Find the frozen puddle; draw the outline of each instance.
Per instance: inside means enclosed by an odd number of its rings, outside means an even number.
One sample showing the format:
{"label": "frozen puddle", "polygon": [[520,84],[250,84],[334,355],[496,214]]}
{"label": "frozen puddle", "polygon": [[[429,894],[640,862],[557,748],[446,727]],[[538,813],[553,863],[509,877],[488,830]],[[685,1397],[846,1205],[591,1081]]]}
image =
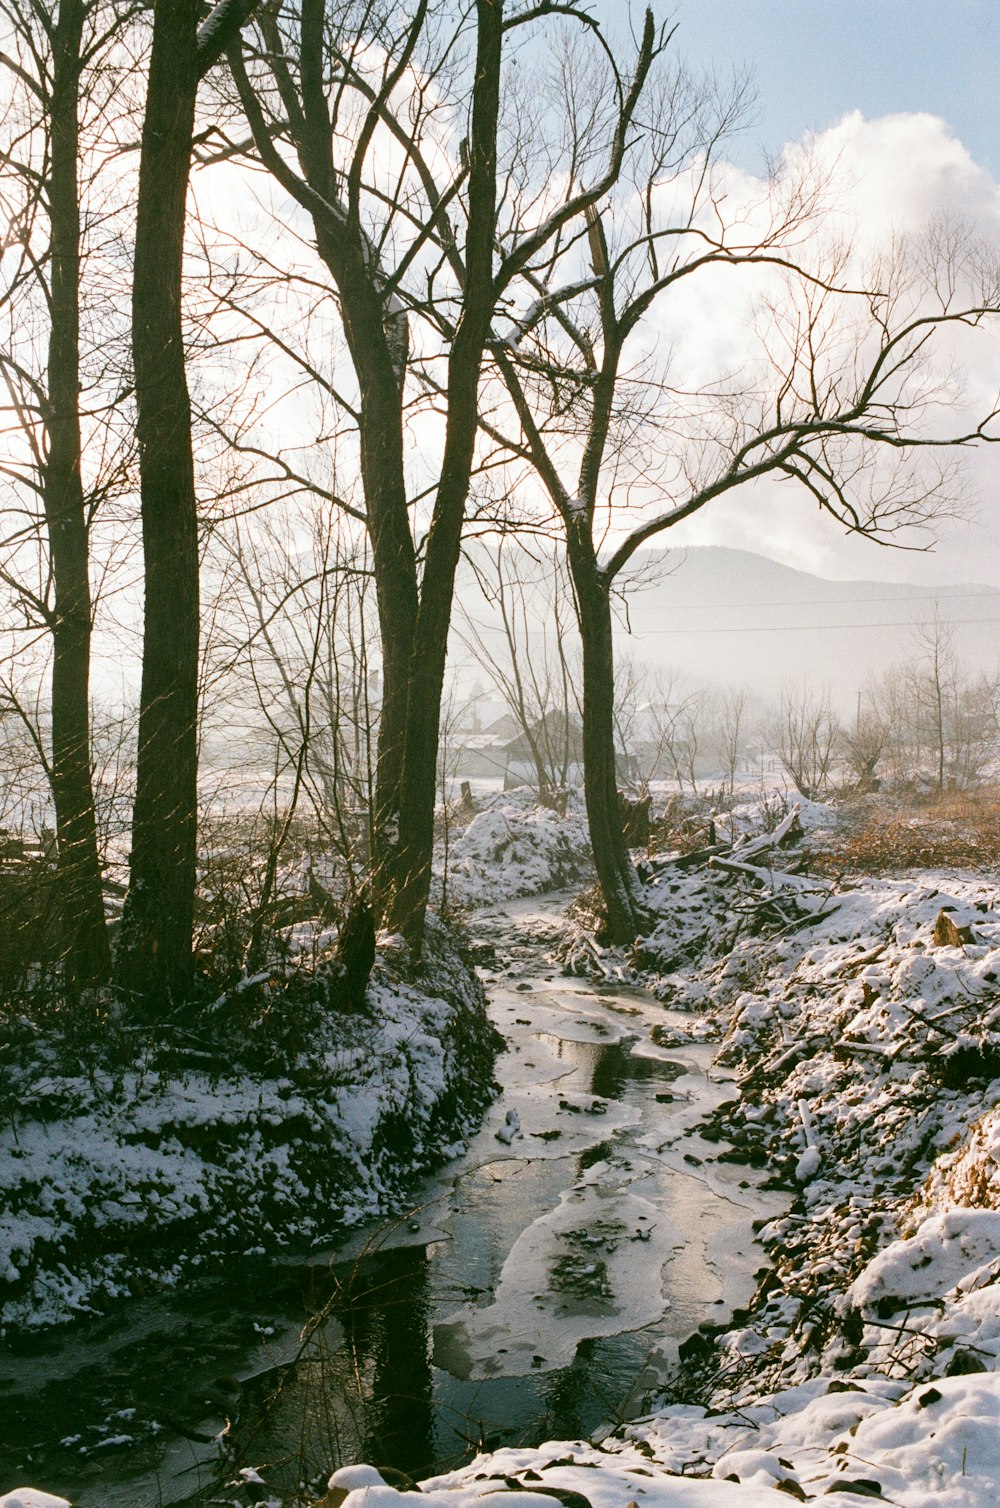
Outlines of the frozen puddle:
{"label": "frozen puddle", "polygon": [[[717,1150],[686,1133],[731,1091],[711,1071],[713,1048],[692,1042],[665,1050],[655,1043],[652,1029],[666,1025],[681,1039],[686,1019],[635,991],[613,992],[574,981],[534,982],[530,990],[495,981],[490,984],[493,1016],[510,1043],[499,1073],[506,1087],[452,1183],[450,1209],[435,1258],[449,1268],[460,1265],[468,1249],[464,1215],[473,1202],[487,1221],[480,1190],[485,1168],[506,1190],[507,1218],[494,1232],[494,1272],[481,1274],[485,1290],[445,1314],[433,1327],[432,1364],[463,1380],[513,1378],[567,1368],[584,1342],[633,1334],[647,1384],[676,1358],[676,1344],[700,1324],[749,1297],[762,1255],[752,1238],[751,1220],[782,1205],[779,1197],[762,1194],[749,1170],[716,1163]],[[511,1119],[519,1129],[507,1146]]]}
{"label": "frozen puddle", "polygon": [[474,1378],[522,1374],[534,1369],[552,1369],[570,1364],[582,1339],[646,1326],[658,1320],[663,1310],[661,1272],[681,1239],[668,1233],[655,1206],[623,1189],[606,1186],[603,1180],[564,1192],[556,1209],[538,1219],[518,1238],[506,1262],[492,1303],[484,1308],[462,1310],[434,1329],[433,1361],[459,1377]]}

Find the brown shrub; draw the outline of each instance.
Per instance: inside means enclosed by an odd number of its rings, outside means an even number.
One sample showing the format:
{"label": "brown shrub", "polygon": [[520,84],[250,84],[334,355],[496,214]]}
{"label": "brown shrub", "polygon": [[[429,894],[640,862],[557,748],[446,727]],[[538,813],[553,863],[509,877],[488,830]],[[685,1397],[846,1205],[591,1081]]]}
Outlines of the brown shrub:
{"label": "brown shrub", "polygon": [[1000,790],[955,793],[924,803],[871,807],[858,812],[854,822],[844,823],[813,867],[829,873],[851,872],[881,874],[916,868],[982,869],[1000,865]]}

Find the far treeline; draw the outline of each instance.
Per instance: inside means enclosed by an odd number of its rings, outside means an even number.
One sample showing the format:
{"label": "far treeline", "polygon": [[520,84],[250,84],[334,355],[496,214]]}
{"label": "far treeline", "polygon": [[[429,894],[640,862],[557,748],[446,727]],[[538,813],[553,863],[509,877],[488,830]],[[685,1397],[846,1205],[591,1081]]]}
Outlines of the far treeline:
{"label": "far treeline", "polygon": [[[54,821],[60,968],[69,995],[111,982],[152,1019],[192,993],[195,977],[196,891],[209,863],[201,747],[226,740],[223,710],[249,697],[270,728],[271,805],[255,897],[264,916],[301,796],[357,790],[327,813],[352,893],[420,956],[428,907],[447,657],[460,560],[470,538],[538,540],[561,556],[579,653],[581,752],[589,824],[610,939],[627,943],[645,922],[618,802],[613,604],[638,550],[735,490],[780,480],[840,527],[882,543],[955,512],[962,495],[961,454],[994,437],[991,411],[969,414],[954,378],[956,355],[1000,309],[998,251],[961,223],[939,220],[879,248],[849,243],[830,174],[813,150],[790,151],[766,180],[737,179],[725,154],[752,105],[746,78],[698,78],[681,61],[679,36],[635,5],[611,35],[580,0],[219,0],[2,1],[0,184],[6,230],[0,265],[4,654],[1,712],[48,783]],[[732,343],[714,371],[678,355],[677,321],[721,301],[735,311]],[[106,869],[124,801],[131,835],[123,908],[112,948]],[[101,707],[110,671],[142,664],[138,708],[119,708],[117,744]],[[243,963],[262,946],[256,926]]]}

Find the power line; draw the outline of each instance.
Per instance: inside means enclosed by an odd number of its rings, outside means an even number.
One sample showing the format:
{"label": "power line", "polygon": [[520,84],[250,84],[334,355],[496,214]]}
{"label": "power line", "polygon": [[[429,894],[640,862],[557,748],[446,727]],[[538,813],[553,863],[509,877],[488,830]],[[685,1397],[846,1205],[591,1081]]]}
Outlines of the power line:
{"label": "power line", "polygon": [[[993,589],[985,588],[979,591],[951,593],[920,593],[915,595],[878,597],[860,596],[845,599],[825,598],[817,604],[806,598],[790,601],[746,602],[739,605],[751,609],[797,607],[814,605],[827,606],[855,606],[860,603],[871,604],[899,603],[903,605],[913,605],[920,602],[967,601],[992,598],[1000,595]],[[716,603],[664,603],[663,608],[670,611],[716,611],[721,604]],[[641,585],[636,590],[636,601],[643,589]]]}
{"label": "power line", "polygon": [[[916,620],[898,621],[883,622],[779,625],[775,626],[713,626],[702,628],[662,628],[644,629],[632,636],[640,639],[653,634],[684,635],[698,635],[729,633],[743,634],[760,633],[798,633],[814,631],[825,631],[862,630],[896,628],[912,628],[920,626]],[[942,620],[942,627],[960,628],[968,625],[1000,624],[1000,616],[978,619]]]}
{"label": "power line", "polygon": [[[645,628],[629,635],[637,639],[658,635],[680,636],[685,635],[699,636],[730,633],[741,634],[822,632],[900,628],[911,629],[921,626],[918,619],[882,622],[778,625],[772,626],[729,626]],[[941,627],[957,628],[1000,623],[1000,616],[975,619],[941,620]],[[528,628],[519,630],[518,637],[532,637],[540,635],[550,635],[555,631],[551,628]],[[507,634],[501,625],[477,623],[477,631]]]}

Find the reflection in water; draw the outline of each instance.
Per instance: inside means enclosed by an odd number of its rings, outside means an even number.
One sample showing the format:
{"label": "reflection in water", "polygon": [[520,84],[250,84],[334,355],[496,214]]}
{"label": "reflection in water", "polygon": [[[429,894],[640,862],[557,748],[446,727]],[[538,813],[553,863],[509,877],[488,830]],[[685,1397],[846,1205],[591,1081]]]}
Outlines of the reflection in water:
{"label": "reflection in water", "polygon": [[608,1141],[601,1141],[583,1151],[577,1159],[578,1174],[582,1174],[598,1163],[607,1159],[612,1150],[612,1143]]}
{"label": "reflection in water", "polygon": [[[428,1249],[420,1246],[385,1250],[333,1271],[334,1291],[311,1328],[295,1363],[263,1374],[244,1387],[241,1414],[232,1439],[233,1464],[277,1463],[287,1456],[283,1468],[268,1474],[269,1485],[291,1490],[302,1480],[318,1484],[341,1462],[360,1459],[394,1467],[414,1477],[428,1474],[434,1465],[432,1378],[428,1355]],[[295,1454],[288,1456],[289,1441],[295,1444]]]}
{"label": "reflection in water", "polygon": [[643,1382],[648,1343],[634,1333],[584,1341],[570,1367],[477,1381],[459,1379],[428,1363],[428,1338],[433,1324],[434,1300],[428,1286],[436,1248],[417,1246],[367,1255],[349,1268],[335,1268],[336,1291],[294,1365],[272,1370],[246,1384],[226,1476],[238,1465],[272,1463],[266,1478],[271,1488],[290,1490],[301,1479],[317,1485],[339,1463],[361,1459],[417,1478],[461,1464],[478,1450],[535,1442],[543,1438],[580,1438],[628,1409]]}
{"label": "reflection in water", "polygon": [[676,1060],[640,1055],[632,1052],[630,1039],[611,1043],[600,1043],[564,1039],[545,1032],[537,1032],[535,1036],[550,1047],[559,1061],[571,1061],[586,1077],[588,1091],[604,1099],[621,1100],[629,1086],[656,1083],[672,1083],[690,1071],[686,1065]]}
{"label": "reflection in water", "polygon": [[239,1387],[231,1371],[244,1366],[253,1332],[248,1315],[276,1308],[292,1313],[298,1291],[285,1272],[234,1271],[230,1285],[192,1280],[184,1289],[64,1330],[20,1337],[0,1360],[0,1493],[31,1477],[81,1505],[100,1504],[100,1508],[160,1501],[158,1478],[169,1439],[173,1470],[195,1481],[198,1461],[216,1453],[208,1443],[238,1407]]}
{"label": "reflection in water", "polygon": [[[719,1262],[707,1260],[720,1240],[728,1275],[751,1274],[749,1204],[737,1205],[661,1155],[678,1114],[692,1121],[715,1093],[690,1049],[691,1064],[631,1052],[640,1033],[652,1048],[655,1017],[641,1023],[637,1007],[626,1008],[640,1030],[626,1041],[574,1039],[612,1029],[567,1009],[567,1037],[538,1030],[511,1010],[512,1051],[535,1076],[520,1083],[513,1067],[507,1093],[520,1093],[525,1134],[512,1148],[501,1147],[487,1127],[476,1155],[435,1193],[437,1234],[431,1243],[368,1252],[353,1263],[257,1266],[227,1285],[195,1286],[95,1324],[67,1340],[38,1338],[14,1364],[6,1391],[0,1375],[0,1490],[31,1477],[86,1508],[132,1508],[147,1504],[243,1501],[246,1494],[217,1486],[242,1465],[262,1467],[274,1495],[318,1487],[338,1464],[363,1459],[417,1478],[461,1464],[480,1448],[584,1437],[609,1419],[635,1416],[682,1337],[696,1328],[723,1291]],[[490,1354],[519,1375],[453,1376],[446,1348],[434,1354],[430,1341],[460,1309],[488,1308],[518,1238],[577,1193],[578,1180],[621,1197],[650,1199],[658,1229],[685,1233],[665,1270],[669,1305],[648,1327],[581,1340],[569,1364],[550,1369],[542,1355],[510,1353],[511,1335],[496,1334]],[[653,1250],[648,1237],[637,1231],[618,1241],[633,1282]],[[569,1245],[581,1285],[608,1255]],[[677,1097],[665,1087],[688,1072],[694,1076]],[[221,1453],[207,1441],[230,1418]],[[560,1071],[546,1078],[542,1070],[549,1053]],[[641,1324],[635,1304],[621,1315]],[[548,1020],[562,1007],[553,991]],[[199,1479],[212,1488],[190,1497]],[[557,1255],[570,1239],[556,1235]]]}
{"label": "reflection in water", "polygon": [[588,1382],[588,1372],[593,1360],[594,1342],[583,1340],[578,1348],[576,1358],[571,1366],[550,1375],[545,1391],[546,1402],[549,1414],[561,1424],[557,1438],[577,1439],[595,1427],[590,1422],[587,1408],[588,1396],[591,1392]]}
{"label": "reflection in water", "polygon": [[619,1099],[628,1083],[673,1082],[688,1071],[683,1064],[674,1061],[634,1055],[625,1044],[618,1043],[601,1047],[596,1051],[590,1086],[593,1093],[609,1099]]}
{"label": "reflection in water", "polygon": [[356,1374],[370,1364],[373,1376],[365,1416],[364,1460],[392,1465],[415,1478],[429,1474],[434,1464],[431,1372],[428,1355],[427,1252],[425,1246],[380,1253],[367,1267],[360,1293],[354,1283],[346,1287],[347,1303],[342,1315]]}

